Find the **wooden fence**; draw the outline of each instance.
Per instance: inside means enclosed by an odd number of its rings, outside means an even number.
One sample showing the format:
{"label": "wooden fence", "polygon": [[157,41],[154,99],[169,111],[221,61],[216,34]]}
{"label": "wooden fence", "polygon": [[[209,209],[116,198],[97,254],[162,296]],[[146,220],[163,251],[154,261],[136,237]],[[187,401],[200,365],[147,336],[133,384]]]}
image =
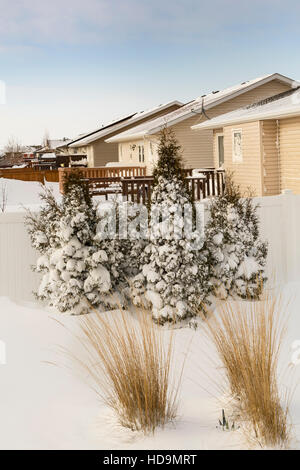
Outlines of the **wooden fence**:
{"label": "wooden fence", "polygon": [[8,179],[13,179],[25,181],[35,181],[44,184],[45,181],[52,182],[59,182],[59,175],[57,170],[35,170],[31,168],[21,168],[1,169],[0,167],[0,178],[2,177]]}

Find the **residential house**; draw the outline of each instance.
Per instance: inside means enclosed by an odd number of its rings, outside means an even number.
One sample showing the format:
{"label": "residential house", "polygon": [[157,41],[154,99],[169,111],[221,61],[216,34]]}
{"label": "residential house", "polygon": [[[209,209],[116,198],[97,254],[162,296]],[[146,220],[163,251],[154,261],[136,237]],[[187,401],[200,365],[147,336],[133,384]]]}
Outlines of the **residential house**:
{"label": "residential house", "polygon": [[119,120],[110,123],[92,132],[78,137],[78,138],[67,144],[69,151],[84,153],[87,157],[89,167],[96,167],[103,166],[110,162],[118,162],[118,144],[108,145],[105,141],[107,138],[112,137],[121,131],[125,131],[137,125],[145,122],[151,119],[159,117],[178,109],[184,105],[178,101],[172,101],[165,104],[161,105],[149,110],[136,113],[127,116]]}
{"label": "residential house", "polygon": [[214,166],[213,153],[213,131],[209,129],[203,129],[198,132],[192,131],[193,126],[228,112],[291,89],[293,85],[293,80],[280,74],[276,73],[239,84],[221,91],[214,91],[206,95],[201,96],[172,112],[138,125],[105,140],[112,145],[119,144],[119,161],[124,164],[138,164],[145,163],[148,173],[151,173],[153,166],[157,160],[157,147],[160,130],[165,126],[172,128],[178,141],[182,148],[184,163],[187,168],[205,168]]}
{"label": "residential house", "polygon": [[257,196],[275,195],[286,189],[293,190],[296,194],[300,194],[300,87],[260,102],[220,116],[195,126],[193,132],[200,132],[210,130],[214,135],[214,162],[217,167],[221,159],[225,170],[233,171],[234,179],[245,191],[250,185]]}
{"label": "residential house", "polygon": [[66,151],[67,145],[72,140],[65,137],[62,139],[46,139],[43,146],[40,146],[36,151],[35,149],[34,154],[38,157],[46,153],[53,153],[57,154],[59,153],[63,153]]}

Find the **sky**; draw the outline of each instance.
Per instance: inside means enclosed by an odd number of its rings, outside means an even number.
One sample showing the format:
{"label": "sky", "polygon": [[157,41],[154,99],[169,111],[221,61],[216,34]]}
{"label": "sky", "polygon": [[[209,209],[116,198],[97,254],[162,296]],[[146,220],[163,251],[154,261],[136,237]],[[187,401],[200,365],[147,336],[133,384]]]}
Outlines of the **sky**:
{"label": "sky", "polygon": [[300,79],[300,0],[83,0],[0,0],[0,81],[5,82],[6,102],[0,105],[0,147],[13,135],[23,144],[40,144],[46,131],[52,138],[75,137],[79,134],[95,129],[114,119],[173,100],[188,101],[213,90],[217,90],[270,73],[278,72],[295,79]]}

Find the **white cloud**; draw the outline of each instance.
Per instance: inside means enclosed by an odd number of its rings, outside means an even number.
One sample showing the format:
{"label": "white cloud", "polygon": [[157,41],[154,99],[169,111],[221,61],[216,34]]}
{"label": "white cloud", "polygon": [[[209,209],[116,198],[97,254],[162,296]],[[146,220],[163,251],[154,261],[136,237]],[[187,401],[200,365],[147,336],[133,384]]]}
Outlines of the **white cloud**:
{"label": "white cloud", "polygon": [[101,43],[108,40],[127,38],[135,38],[142,35],[171,41],[198,37],[223,33],[247,26],[257,27],[272,23],[279,17],[282,27],[288,15],[290,24],[293,18],[296,24],[299,11],[299,3],[295,0],[252,0],[252,2],[241,2],[237,0],[213,0],[209,2],[196,0],[115,0],[53,0],[49,2],[37,0],[0,0],[0,46],[26,42],[31,44],[42,45],[46,43],[86,44]]}

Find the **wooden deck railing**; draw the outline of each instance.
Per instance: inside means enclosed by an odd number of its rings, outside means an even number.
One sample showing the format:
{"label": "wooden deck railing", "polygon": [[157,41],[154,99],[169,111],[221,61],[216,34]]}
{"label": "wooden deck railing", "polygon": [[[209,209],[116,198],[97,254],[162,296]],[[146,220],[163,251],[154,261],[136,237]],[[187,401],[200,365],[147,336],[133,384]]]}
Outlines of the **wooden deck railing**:
{"label": "wooden deck railing", "polygon": [[203,169],[202,171],[202,169],[198,172],[203,175],[205,178],[204,197],[213,196],[223,194],[225,187],[225,170]]}
{"label": "wooden deck railing", "polygon": [[[106,177],[88,177],[84,174],[84,178],[87,182],[92,196],[105,196],[106,201],[109,195],[114,194],[121,194],[126,201],[146,204],[151,196],[153,183],[153,176],[134,176],[130,177],[126,176]],[[200,175],[188,176],[185,179],[187,186],[191,192],[193,201],[198,201],[212,195],[218,195],[223,194],[225,186],[224,170],[201,170]]]}
{"label": "wooden deck railing", "polygon": [[146,174],[146,167],[136,166],[126,167],[106,167],[84,168],[77,169],[71,168],[58,168],[59,176],[59,187],[61,192],[63,192],[63,184],[65,176],[68,172],[80,171],[84,178],[90,179],[93,178],[104,179],[102,178],[131,177],[144,177]]}
{"label": "wooden deck railing", "polygon": [[108,199],[108,195],[113,194],[119,194],[122,192],[122,188],[121,177],[113,177],[111,178],[90,178],[86,179],[89,186],[90,194],[93,196],[105,196],[106,201]]}
{"label": "wooden deck railing", "polygon": [[[224,192],[225,186],[224,170],[201,170],[201,176],[189,176],[185,178],[186,184],[191,192],[193,201],[199,201],[209,196],[221,195]],[[122,195],[125,200],[145,204],[151,196],[153,183],[153,178],[152,176],[144,178],[125,178],[121,179],[122,189]]]}
{"label": "wooden deck railing", "polygon": [[[122,194],[125,200],[132,201],[145,204],[151,196],[153,181],[153,176],[146,176],[146,167],[100,167],[98,168],[82,168],[78,169],[70,168],[60,168],[57,170],[35,170],[31,168],[0,169],[0,178],[16,179],[26,181],[36,181],[44,184],[45,181],[52,182],[59,182],[61,193],[63,188],[63,183],[65,175],[69,172],[79,171],[88,182],[92,196],[103,195],[108,199],[108,194]],[[192,169],[183,170],[186,177],[187,184],[192,194],[193,200],[197,201],[212,195],[218,195],[223,193],[225,186],[225,170],[206,169],[200,170],[198,175],[192,176]]]}

